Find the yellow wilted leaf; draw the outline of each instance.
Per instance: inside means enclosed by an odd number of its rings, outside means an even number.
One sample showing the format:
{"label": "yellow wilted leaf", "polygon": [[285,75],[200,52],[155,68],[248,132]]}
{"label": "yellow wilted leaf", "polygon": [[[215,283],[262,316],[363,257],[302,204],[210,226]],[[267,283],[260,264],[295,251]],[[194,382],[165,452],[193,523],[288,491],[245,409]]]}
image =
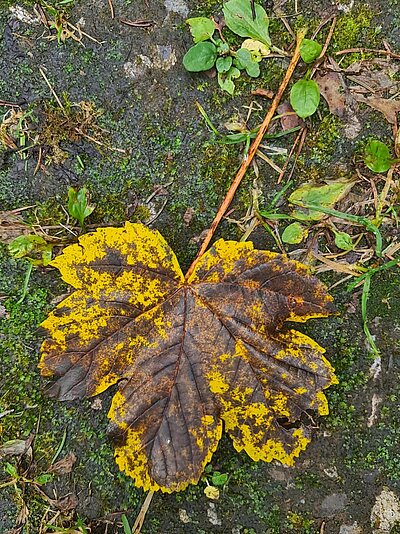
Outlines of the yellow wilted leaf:
{"label": "yellow wilted leaf", "polygon": [[220,496],[220,494],[219,489],[214,486],[210,485],[204,489],[204,493],[206,496],[208,498],[212,500],[218,500]]}
{"label": "yellow wilted leaf", "polygon": [[261,61],[261,59],[267,57],[270,53],[270,49],[264,44],[259,41],[252,39],[247,39],[242,43],[241,48],[245,48],[251,52],[254,60],[257,61]]}
{"label": "yellow wilted leaf", "polygon": [[79,244],[69,246],[52,263],[76,291],[58,305],[42,325],[48,336],[42,346],[41,371],[44,376],[54,377],[47,394],[63,401],[97,395],[118,381],[118,387],[109,412],[111,436],[115,439],[116,463],[145,490],[176,491],[198,481],[217,446],[224,426],[238,451],[244,450],[255,460],[278,460],[290,466],[310,440],[310,430],[299,421],[303,412],[311,409],[327,414],[327,402],[323,390],[336,381],[332,367],[323,355],[324,350],[307,336],[284,326],[285,321],[303,322],[312,317],[323,317],[330,313],[332,300],[321,283],[301,264],[276,253],[254,249],[252,244],[219,240],[202,257],[190,277],[186,281],[174,253],[160,234],[140,224],[126,223],[124,228],[103,228],[79,238]]}

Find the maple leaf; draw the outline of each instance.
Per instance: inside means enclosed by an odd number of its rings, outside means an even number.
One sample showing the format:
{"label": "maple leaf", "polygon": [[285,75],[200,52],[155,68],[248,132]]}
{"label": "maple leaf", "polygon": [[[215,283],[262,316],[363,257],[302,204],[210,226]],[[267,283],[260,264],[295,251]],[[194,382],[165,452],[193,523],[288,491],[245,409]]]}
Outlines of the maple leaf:
{"label": "maple leaf", "polygon": [[[103,228],[79,238],[79,244],[69,246],[51,264],[60,270],[63,279],[77,290],[57,306],[42,325],[49,336],[42,344],[41,373],[54,379],[47,393],[61,400],[71,400],[99,394],[113,384],[119,383],[109,413],[111,434],[116,444],[115,454],[119,468],[135,479],[136,485],[148,490],[177,491],[198,480],[216,448],[224,426],[238,451],[244,450],[255,460],[278,460],[290,466],[310,440],[310,430],[299,421],[305,410],[316,410],[322,415],[329,413],[323,389],[336,382],[333,369],[323,355],[324,350],[307,336],[283,325],[285,321],[303,322],[309,318],[327,316],[331,310],[331,299],[322,283],[310,274],[308,268],[279,254],[255,249],[251,243],[219,240],[200,259],[191,275],[185,279],[174,253],[160,234],[140,224],[126,223],[124,228]],[[284,421],[298,421],[297,425],[285,425]]]}

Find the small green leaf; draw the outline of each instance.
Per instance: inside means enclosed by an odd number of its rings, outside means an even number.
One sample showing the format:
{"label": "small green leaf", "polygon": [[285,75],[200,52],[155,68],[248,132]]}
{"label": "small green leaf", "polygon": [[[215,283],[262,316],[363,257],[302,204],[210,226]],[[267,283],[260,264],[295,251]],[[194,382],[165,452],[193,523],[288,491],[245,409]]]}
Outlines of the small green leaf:
{"label": "small green leaf", "polygon": [[241,47],[250,51],[252,55],[253,61],[259,62],[265,57],[267,57],[270,53],[270,48],[265,45],[259,41],[252,39],[247,39],[242,43]]}
{"label": "small green leaf", "polygon": [[213,473],[211,480],[213,486],[224,486],[226,483],[228,479],[228,474],[221,473],[217,471]]}
{"label": "small green leaf", "polygon": [[89,205],[89,196],[87,188],[85,186],[77,191],[74,188],[70,187],[68,193],[68,202],[67,206],[69,214],[75,219],[79,221],[80,225],[83,226],[85,219],[94,211],[94,206]]}
{"label": "small green leaf", "polygon": [[38,484],[39,485],[44,485],[53,480],[54,477],[53,474],[47,473],[45,473],[35,477],[34,482]]}
{"label": "small green leaf", "polygon": [[217,47],[218,54],[223,55],[227,54],[230,50],[228,43],[224,42],[220,39],[214,40]]}
{"label": "small green leaf", "polygon": [[217,49],[213,43],[207,41],[201,42],[195,45],[188,50],[184,56],[183,61],[184,67],[190,72],[199,72],[208,70],[212,68],[217,58]]}
{"label": "small green leaf", "polygon": [[218,82],[222,90],[224,90],[230,94],[233,95],[235,89],[235,85],[234,84],[233,79],[237,79],[240,75],[240,71],[235,67],[231,67],[229,71],[225,74],[218,73]]}
{"label": "small green leaf", "polygon": [[290,94],[290,104],[299,117],[304,118],[311,116],[316,110],[320,101],[320,91],[316,82],[312,80],[301,79],[293,85]]}
{"label": "small green leaf", "polygon": [[339,231],[335,231],[335,244],[339,249],[347,251],[353,250],[354,247],[353,244],[351,236],[348,233]]}
{"label": "small green leaf", "polygon": [[39,246],[47,245],[45,240],[39,236],[35,235],[23,235],[17,237],[10,243],[8,247],[11,254],[14,258],[18,259],[23,257],[27,255],[33,251]]}
{"label": "small green leaf", "polygon": [[322,50],[322,46],[317,42],[313,40],[309,39],[303,39],[303,40],[300,46],[300,53],[301,57],[305,63],[310,63],[314,61],[314,60],[318,58]]}
{"label": "small green leaf", "polygon": [[9,250],[12,256],[17,259],[25,257],[28,260],[35,265],[41,265],[45,266],[49,264],[52,258],[52,253],[53,245],[49,244],[41,237],[33,234],[29,234],[16,237],[8,246]]}
{"label": "small green leaf", "polygon": [[241,69],[245,69],[248,75],[252,77],[258,77],[260,74],[260,70],[259,63],[254,60],[250,51],[244,48],[240,48],[236,53],[235,64],[237,68]]}
{"label": "small green leaf", "polygon": [[251,6],[251,2],[248,0],[229,0],[223,7],[225,22],[229,29],[241,37],[249,37],[259,41],[268,46],[272,45],[268,30],[269,24],[269,19],[263,7],[256,2],[254,5],[256,17],[253,21],[253,16]]}
{"label": "small green leaf", "polygon": [[8,462],[6,462],[4,468],[5,472],[15,479],[18,479],[19,477],[17,470],[13,465]]}
{"label": "small green leaf", "polygon": [[289,244],[298,244],[302,242],[308,235],[308,229],[304,227],[298,222],[294,222],[285,228],[282,234],[282,242]]}
{"label": "small green leaf", "polygon": [[128,520],[125,514],[122,514],[121,519],[124,531],[124,534],[132,534],[132,531]]}
{"label": "small green leaf", "polygon": [[[309,204],[321,206],[323,208],[331,208],[350,191],[355,182],[344,180],[336,180],[324,185],[309,183],[304,184],[294,191],[289,197],[289,202],[293,204]],[[292,216],[300,220],[309,220],[313,221],[321,219],[326,215],[322,212],[297,208],[293,211]]]}
{"label": "small green leaf", "polygon": [[392,160],[389,149],[385,144],[380,141],[376,140],[370,140],[365,149],[364,162],[368,168],[374,172],[379,173],[388,171],[391,166],[395,160]]}
{"label": "small green leaf", "polygon": [[185,20],[190,25],[190,30],[193,37],[194,42],[197,43],[210,39],[215,31],[215,26],[214,22],[210,19],[205,17],[196,17]]}
{"label": "small green leaf", "polygon": [[231,56],[226,56],[228,57],[219,57],[216,62],[216,68],[219,73],[224,73],[228,72],[232,65],[232,61],[233,61]]}

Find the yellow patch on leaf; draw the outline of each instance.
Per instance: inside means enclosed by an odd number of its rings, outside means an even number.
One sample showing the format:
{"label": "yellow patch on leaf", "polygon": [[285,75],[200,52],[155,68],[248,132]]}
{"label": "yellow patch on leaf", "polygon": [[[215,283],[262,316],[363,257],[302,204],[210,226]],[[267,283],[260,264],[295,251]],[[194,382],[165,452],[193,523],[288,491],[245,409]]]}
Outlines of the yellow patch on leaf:
{"label": "yellow patch on leaf", "polygon": [[203,255],[189,279],[185,280],[174,253],[159,233],[140,224],[126,223],[123,228],[103,228],[80,237],[78,244],[67,247],[52,263],[76,291],[58,305],[41,326],[48,334],[42,346],[39,366],[43,376],[53,378],[47,394],[62,400],[71,400],[99,394],[114,384],[119,383],[109,412],[110,434],[114,441],[116,461],[121,470],[134,479],[136,485],[146,490],[177,491],[197,482],[216,449],[224,427],[238,451],[244,450],[255,460],[271,461],[275,459],[290,466],[310,441],[308,428],[301,421],[301,414],[309,409],[324,415],[329,412],[324,390],[337,381],[332,367],[323,354],[325,350],[304,334],[284,327],[286,321],[305,321],[312,317],[324,317],[332,312],[331,299],[322,283],[311,275],[308,268],[279,254],[254,249],[253,244],[219,240]]}

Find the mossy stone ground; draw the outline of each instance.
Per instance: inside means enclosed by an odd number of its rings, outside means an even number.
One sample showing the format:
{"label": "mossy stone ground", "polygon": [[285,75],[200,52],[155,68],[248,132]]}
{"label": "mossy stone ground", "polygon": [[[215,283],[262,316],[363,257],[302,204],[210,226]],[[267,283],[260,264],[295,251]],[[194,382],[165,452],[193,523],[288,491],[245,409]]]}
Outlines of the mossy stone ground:
{"label": "mossy stone ground", "polygon": [[[75,0],[69,10],[71,19],[102,44],[83,38],[84,47],[70,38],[63,46],[47,39],[42,25],[22,22],[10,9],[18,5],[14,0],[0,1],[0,99],[36,109],[53,98],[39,70],[41,66],[58,94],[66,93],[70,102],[91,101],[102,111],[101,126],[108,130],[111,145],[128,150],[127,154],[99,149],[82,139],[78,144],[62,143],[70,158],[60,165],[52,165],[34,174],[36,157],[23,160],[11,152],[0,152],[0,211],[34,204],[41,224],[66,223],[64,210],[68,186],[86,184],[97,207],[88,223],[120,225],[126,218],[145,221],[166,205],[154,224],[173,246],[183,267],[188,266],[197,249],[196,238],[207,228],[240,162],[239,148],[208,144],[209,134],[194,104],[199,100],[219,127],[252,99],[250,92],[256,87],[276,89],[288,63],[278,59],[265,65],[260,79],[241,82],[234,100],[219,90],[215,79],[185,73],[180,60],[192,41],[183,18],[221,11],[221,1],[146,0],[112,0],[118,17],[112,21],[107,0]],[[210,502],[203,493],[205,482],[176,495],[155,495],[142,532],[150,534],[190,533],[275,534],[339,533],[340,526],[358,524],[364,533],[371,532],[370,513],[376,497],[384,486],[400,491],[400,418],[399,414],[400,276],[394,269],[373,279],[370,306],[371,328],[382,351],[382,374],[378,383],[369,377],[371,362],[362,329],[358,299],[338,288],[334,293],[341,315],[308,323],[303,329],[321,344],[337,370],[340,384],[328,390],[331,414],[316,422],[315,438],[294,468],[252,462],[245,454],[236,453],[225,437],[212,461],[212,469],[229,474],[229,481],[218,502]],[[53,300],[68,291],[53,269],[34,269],[25,301],[18,305],[27,264],[10,258],[5,245],[0,248],[0,305],[6,307],[0,318],[0,414],[13,410],[0,419],[2,442],[36,433],[34,445],[34,469],[37,474],[45,472],[66,432],[61,456],[72,451],[79,458],[72,474],[58,478],[45,489],[59,498],[72,490],[78,497],[77,513],[97,532],[117,532],[118,512],[125,511],[131,520],[135,517],[145,496],[117,469],[106,435],[107,412],[113,392],[101,395],[102,410],[96,410],[92,400],[63,404],[47,400],[42,393],[43,383],[36,368],[41,337],[37,327],[54,305]],[[332,51],[359,46],[382,47],[383,38],[398,49],[399,0],[346,1],[342,2],[300,0],[301,15],[292,21],[295,28],[306,22],[314,29],[327,14],[338,13],[338,25],[331,46]],[[294,178],[298,184],[309,176],[325,178],[354,172],[353,156],[362,139],[375,133],[390,138],[391,132],[380,116],[365,111],[364,124],[373,124],[351,143],[341,135],[340,125],[321,104],[321,116],[309,120],[310,133]],[[31,514],[22,532],[36,533],[55,515],[34,488],[27,484],[23,495]],[[0,489],[0,534],[12,528],[20,509],[13,488]],[[239,218],[247,211],[253,177],[250,172],[238,195],[233,216]],[[264,203],[277,191],[275,171],[260,163]],[[291,40],[278,19],[271,20],[271,31],[275,44],[283,46]],[[153,19],[157,24],[150,30],[122,25],[118,19]],[[223,222],[218,233],[226,238],[239,238],[237,226]],[[377,421],[368,427],[373,395],[381,397]],[[267,248],[275,247],[267,234],[256,232],[256,245]],[[33,1],[21,0],[18,4],[32,13]],[[290,147],[294,138],[276,141],[275,146]],[[268,102],[261,101],[264,110],[255,113],[254,122],[261,120]],[[284,9],[292,14],[295,2],[287,1]],[[9,477],[0,473],[0,483]],[[83,171],[76,156],[84,162]]]}

